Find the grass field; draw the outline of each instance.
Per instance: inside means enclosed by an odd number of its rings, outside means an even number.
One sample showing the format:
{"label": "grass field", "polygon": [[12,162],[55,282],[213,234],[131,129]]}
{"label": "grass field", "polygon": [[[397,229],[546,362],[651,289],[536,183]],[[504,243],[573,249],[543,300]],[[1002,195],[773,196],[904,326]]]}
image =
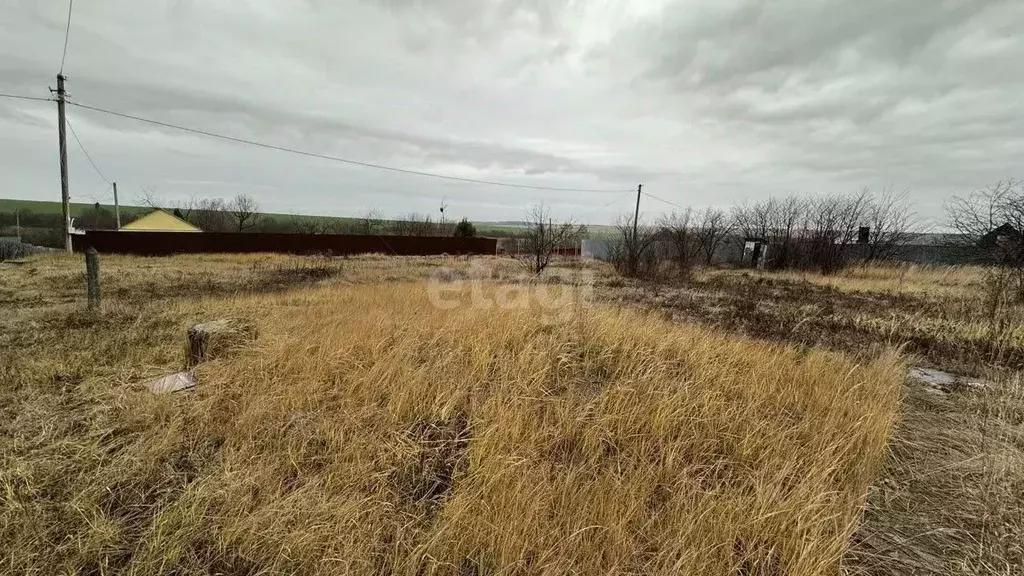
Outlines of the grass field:
{"label": "grass field", "polygon": [[[969,329],[977,270],[855,268],[838,278],[712,270],[681,286],[622,282],[601,265],[561,267],[541,282],[524,280],[517,262],[495,258],[311,258],[253,255],[159,258],[103,257],[104,313],[84,312],[84,275],[78,257],[49,256],[0,267],[0,343],[0,565],[11,574],[708,574],[786,576],[849,574],[1013,574],[1023,563],[1024,397],[1012,352],[989,360]],[[201,383],[194,392],[154,396],[141,383],[184,366],[184,330],[195,322],[231,318],[249,337],[230,342],[196,371]],[[1001,386],[955,389],[942,394],[904,382],[907,362],[986,370]],[[869,319],[912,313],[935,339],[901,340],[910,327],[879,329]],[[432,298],[439,288],[448,293],[443,307]]]}

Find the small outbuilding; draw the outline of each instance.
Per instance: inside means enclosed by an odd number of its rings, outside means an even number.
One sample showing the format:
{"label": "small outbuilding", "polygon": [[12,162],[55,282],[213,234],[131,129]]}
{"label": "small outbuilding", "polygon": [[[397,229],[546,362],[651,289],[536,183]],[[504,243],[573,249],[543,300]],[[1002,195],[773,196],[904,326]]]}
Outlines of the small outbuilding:
{"label": "small outbuilding", "polygon": [[763,269],[767,261],[767,257],[769,246],[768,242],[765,238],[751,237],[744,238],[744,248],[742,258],[744,266],[751,268]]}

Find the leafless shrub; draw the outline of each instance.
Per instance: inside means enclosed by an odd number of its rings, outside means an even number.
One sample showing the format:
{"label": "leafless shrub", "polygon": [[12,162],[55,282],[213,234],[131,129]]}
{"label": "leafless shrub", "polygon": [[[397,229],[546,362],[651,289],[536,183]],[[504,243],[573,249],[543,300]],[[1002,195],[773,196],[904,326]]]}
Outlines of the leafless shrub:
{"label": "leafless shrub", "polygon": [[698,251],[703,258],[704,264],[709,266],[713,263],[714,255],[725,240],[735,229],[734,221],[725,210],[709,207],[698,213],[696,218],[693,234]]}
{"label": "leafless shrub", "polygon": [[343,232],[343,227],[341,221],[335,218],[325,217],[302,217],[293,219],[291,225],[295,232],[301,234],[317,235],[326,234],[339,234]]}
{"label": "leafless shrub", "polygon": [[[803,268],[816,269],[828,275],[837,272],[846,264],[850,254],[849,247],[856,242],[861,224],[871,215],[872,200],[868,189],[853,195],[831,195],[805,201],[794,196],[782,199],[771,198],[761,202],[736,207],[733,212],[735,227],[748,238],[762,239],[769,244],[767,267],[774,269]],[[899,227],[899,219],[892,216],[893,207],[889,213],[879,212],[878,217],[887,220],[888,227],[884,230],[884,239],[890,246],[901,237],[893,231]],[[715,227],[728,229],[722,236],[730,232],[733,224],[716,215],[719,225]]]}
{"label": "leafless shrub", "polygon": [[752,204],[745,204],[734,207],[732,217],[735,227],[747,238],[758,238],[770,243],[768,266],[775,269],[795,267],[800,262],[800,238],[807,212],[808,203],[794,196],[783,198],[772,198]]}
{"label": "leafless shrub", "polygon": [[378,235],[383,233],[384,223],[383,215],[379,209],[375,208],[370,208],[361,215],[356,223],[356,233],[366,235]]}
{"label": "leafless shrub", "polygon": [[525,231],[519,240],[520,248],[517,252],[517,256],[527,269],[536,274],[540,274],[547,267],[558,250],[573,247],[581,237],[582,229],[571,221],[557,222],[550,216],[550,210],[542,205],[536,205],[529,208],[527,212]]}
{"label": "leafless shrub", "polygon": [[824,274],[833,274],[841,270],[847,262],[848,256],[847,248],[857,240],[860,223],[864,218],[870,204],[870,196],[866,189],[855,195],[832,195],[819,198],[810,203],[807,215],[807,236],[805,261],[807,265],[819,270]]}
{"label": "leafless shrub", "polygon": [[660,264],[668,258],[667,252],[656,245],[659,235],[656,227],[636,221],[633,216],[623,215],[618,220],[615,226],[616,234],[615,238],[611,245],[610,256],[612,262],[619,274],[633,278],[656,278],[660,271]]}
{"label": "leafless shrub", "polygon": [[1024,182],[1011,179],[999,182],[994,185],[951,199],[947,206],[951,225],[979,250],[983,261],[992,267],[987,271],[983,284],[983,295],[989,328],[989,336],[994,356],[1000,350],[1017,323],[1020,302],[1024,302],[1024,239],[1020,233],[1024,228]]}
{"label": "leafless shrub", "polygon": [[0,262],[7,260],[14,260],[26,257],[33,254],[41,252],[49,251],[49,249],[40,248],[27,244],[19,242],[0,242]]}
{"label": "leafless shrub", "polygon": [[396,220],[392,224],[392,233],[396,235],[405,236],[434,236],[437,232],[437,226],[431,215],[421,215],[414,212]]}
{"label": "leafless shrub", "polygon": [[865,225],[869,226],[868,249],[865,259],[869,261],[883,260],[892,258],[902,246],[906,245],[916,234],[911,229],[916,227],[916,220],[909,201],[907,190],[897,191],[891,186],[886,186],[877,197],[871,197],[865,213]]}
{"label": "leafless shrub", "polygon": [[962,196],[954,196],[947,205],[951,226],[982,252],[982,260],[986,263],[1009,268],[1018,272],[1021,282],[1021,294],[1024,295],[1024,238],[1021,233],[1024,228],[1024,182],[1016,180],[1007,180]]}
{"label": "leafless shrub", "polygon": [[206,232],[225,232],[232,229],[230,218],[225,202],[221,199],[194,199],[185,215],[185,219]]}
{"label": "leafless shrub", "polygon": [[660,236],[671,245],[673,259],[680,273],[685,279],[691,275],[693,265],[701,248],[698,241],[697,233],[693,225],[693,211],[689,207],[681,212],[674,211],[670,214],[662,216],[657,223]]}

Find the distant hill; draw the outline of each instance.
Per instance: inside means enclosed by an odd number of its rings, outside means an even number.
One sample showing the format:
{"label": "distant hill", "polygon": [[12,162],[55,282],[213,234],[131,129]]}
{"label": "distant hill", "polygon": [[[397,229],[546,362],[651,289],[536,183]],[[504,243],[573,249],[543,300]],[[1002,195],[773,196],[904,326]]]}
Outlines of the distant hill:
{"label": "distant hill", "polygon": [[[60,202],[11,199],[0,199],[0,212],[29,211],[39,214],[61,214],[62,210]],[[523,222],[474,222],[479,235],[506,235],[516,232],[525,224]],[[354,222],[360,219],[355,217],[343,217],[270,213],[264,213],[265,216],[280,220],[298,220],[327,218],[344,222]],[[71,217],[77,217],[94,207],[93,203],[71,203]],[[150,210],[148,206],[128,205],[122,204],[120,207],[123,214],[143,212]],[[113,212],[115,206],[111,204],[101,204],[102,208]]]}
{"label": "distant hill", "polygon": [[[14,199],[0,199],[0,212],[29,211],[39,214],[62,214],[61,202],[51,201],[18,200]],[[72,216],[77,216],[93,207],[94,203],[71,203],[71,210]],[[122,209],[128,211],[135,211],[144,210],[146,207],[126,205],[121,205]],[[114,210],[114,205],[101,204],[102,207],[109,210]]]}

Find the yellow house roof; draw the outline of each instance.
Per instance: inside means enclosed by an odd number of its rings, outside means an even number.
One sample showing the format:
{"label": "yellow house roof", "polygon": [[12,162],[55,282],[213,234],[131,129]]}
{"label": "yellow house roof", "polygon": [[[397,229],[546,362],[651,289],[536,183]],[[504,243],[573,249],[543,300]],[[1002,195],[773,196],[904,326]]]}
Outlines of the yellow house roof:
{"label": "yellow house roof", "polygon": [[132,222],[121,227],[120,230],[129,232],[136,231],[188,232],[202,232],[201,229],[165,211],[158,209]]}

